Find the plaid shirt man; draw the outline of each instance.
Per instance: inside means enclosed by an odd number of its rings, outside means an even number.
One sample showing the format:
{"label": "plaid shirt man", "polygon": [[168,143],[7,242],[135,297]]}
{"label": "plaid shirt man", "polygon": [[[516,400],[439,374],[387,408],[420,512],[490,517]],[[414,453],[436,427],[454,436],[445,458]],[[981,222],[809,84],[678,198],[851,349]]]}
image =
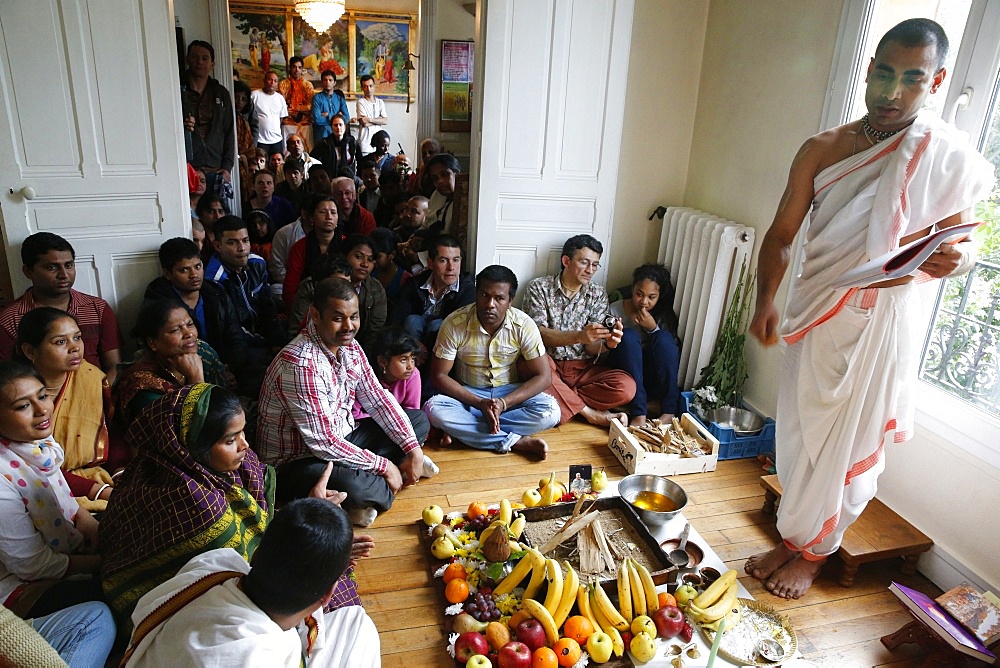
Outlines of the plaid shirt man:
{"label": "plaid shirt man", "polygon": [[322,341],[313,322],[306,330],[285,347],[271,364],[264,379],[259,405],[258,436],[264,461],[277,465],[307,456],[334,461],[342,465],[381,475],[386,471],[388,460],[367,450],[358,447],[344,439],[356,428],[351,408],[356,398],[383,431],[407,453],[420,445],[406,415],[392,396],[378,381],[360,345],[355,341],[339,348],[338,354],[333,354]]}

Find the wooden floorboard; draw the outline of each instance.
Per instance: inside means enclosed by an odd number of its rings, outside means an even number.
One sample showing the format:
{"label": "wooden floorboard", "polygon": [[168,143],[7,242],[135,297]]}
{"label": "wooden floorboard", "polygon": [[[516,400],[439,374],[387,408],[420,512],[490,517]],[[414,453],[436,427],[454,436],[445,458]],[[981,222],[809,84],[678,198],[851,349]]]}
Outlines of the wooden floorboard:
{"label": "wooden floorboard", "polygon": [[[607,448],[607,431],[575,421],[544,433],[551,454],[545,462],[533,462],[517,455],[504,456],[458,447],[427,447],[425,451],[442,467],[439,475],[400,492],[392,508],[365,531],[377,541],[374,555],[357,566],[357,575],[363,603],[380,632],[383,665],[390,668],[451,667],[455,665],[445,651],[447,634],[440,624],[441,614],[428,560],[420,548],[417,522],[424,507],[434,503],[448,510],[463,510],[474,500],[496,502],[503,496],[517,501],[524,490],[554,469],[565,479],[569,464],[586,463],[605,468],[613,480],[627,473]],[[752,595],[771,604],[789,618],[798,635],[804,657],[826,668],[871,666],[898,668],[920,664],[922,651],[910,644],[889,653],[878,638],[903,626],[911,617],[887,588],[892,579],[936,597],[941,592],[921,575],[905,576],[900,572],[901,559],[861,566],[854,586],[846,589],[836,582],[839,565],[833,558],[805,598],[789,602],[771,596],[760,582],[749,577],[739,578]],[[729,567],[741,569],[747,556],[772,548],[779,540],[773,516],[762,514],[763,492],[758,481],[762,471],[756,459],[721,461],[716,472],[673,477],[688,491],[690,502],[684,513]]]}

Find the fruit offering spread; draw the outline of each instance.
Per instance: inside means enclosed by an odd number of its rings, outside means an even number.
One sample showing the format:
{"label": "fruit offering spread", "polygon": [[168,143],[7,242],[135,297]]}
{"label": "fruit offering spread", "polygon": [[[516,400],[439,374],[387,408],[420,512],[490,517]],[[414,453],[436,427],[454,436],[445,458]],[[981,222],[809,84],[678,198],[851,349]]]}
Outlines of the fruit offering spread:
{"label": "fruit offering spread", "polygon": [[[431,541],[431,556],[443,562],[435,567],[434,575],[441,579],[448,604],[444,611],[449,630],[448,651],[460,666],[475,668],[577,667],[605,664],[645,663],[662,653],[668,639],[690,643],[694,629],[672,594],[657,592],[651,574],[642,563],[626,556],[615,564],[615,576],[607,591],[594,579],[579,573],[568,561],[554,559],[519,541],[526,521],[512,502],[504,498],[495,508],[475,501],[465,513],[455,512],[445,515],[437,505],[424,509],[423,518]],[[692,594],[684,601],[692,620],[709,627],[727,617],[735,600],[736,574],[732,570],[699,595]]]}

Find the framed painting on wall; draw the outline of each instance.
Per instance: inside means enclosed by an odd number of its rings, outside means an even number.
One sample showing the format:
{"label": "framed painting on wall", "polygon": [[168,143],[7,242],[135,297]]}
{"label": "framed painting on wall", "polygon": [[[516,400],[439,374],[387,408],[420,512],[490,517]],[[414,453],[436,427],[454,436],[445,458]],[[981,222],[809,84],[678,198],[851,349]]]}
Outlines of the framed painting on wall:
{"label": "framed painting on wall", "polygon": [[408,55],[414,50],[413,42],[416,30],[416,15],[398,14],[374,14],[358,12],[349,12],[351,47],[353,69],[351,73],[350,97],[355,98],[361,95],[360,78],[366,74],[374,77],[375,88],[374,95],[383,99],[416,101],[410,72],[404,68]]}
{"label": "framed painting on wall", "polygon": [[440,131],[445,132],[471,132],[474,59],[474,43],[470,41],[461,41],[441,40],[441,54]]}
{"label": "framed painting on wall", "polygon": [[350,57],[349,21],[345,17],[331,25],[329,29],[321,34],[311,27],[297,13],[292,16],[292,30],[294,47],[293,54],[303,57],[304,77],[312,82],[317,91],[321,86],[321,75],[323,71],[330,70],[334,72],[338,87],[345,92],[349,82],[351,55]]}
{"label": "framed painting on wall", "polygon": [[269,70],[275,71],[281,79],[287,77],[287,63],[289,50],[288,37],[291,32],[292,16],[288,8],[280,5],[230,4],[230,30],[233,65],[242,81],[252,89],[262,88],[264,73]]}

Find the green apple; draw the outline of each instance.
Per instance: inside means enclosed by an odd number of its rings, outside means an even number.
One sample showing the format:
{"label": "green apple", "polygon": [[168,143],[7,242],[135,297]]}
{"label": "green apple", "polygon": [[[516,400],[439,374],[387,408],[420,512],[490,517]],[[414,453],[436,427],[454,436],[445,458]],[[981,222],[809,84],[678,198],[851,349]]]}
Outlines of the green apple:
{"label": "green apple", "polygon": [[645,663],[652,660],[656,654],[656,646],[655,642],[651,636],[644,632],[640,632],[633,637],[630,646],[630,652],[637,661],[641,663]]}
{"label": "green apple", "polygon": [[697,590],[692,586],[688,584],[683,584],[673,593],[679,607],[686,607],[687,603],[698,596]]}
{"label": "green apple", "polygon": [[654,622],[649,616],[641,615],[634,618],[631,624],[631,632],[635,635],[644,632],[654,639],[657,635],[657,630]]}
{"label": "green apple", "polygon": [[611,636],[601,631],[596,631],[590,635],[586,643],[586,649],[590,656],[591,660],[599,664],[607,662],[610,658],[613,650],[613,642]]}
{"label": "green apple", "polygon": [[522,501],[526,507],[531,508],[538,506],[541,501],[541,493],[536,489],[527,489],[522,495]]}
{"label": "green apple", "polygon": [[444,516],[443,508],[434,504],[423,509],[422,514],[422,519],[427,526],[434,526],[443,522]]}
{"label": "green apple", "polygon": [[600,469],[592,474],[591,483],[592,490],[596,493],[602,492],[607,486],[608,481],[606,472],[604,469]]}
{"label": "green apple", "polygon": [[492,662],[486,656],[479,654],[471,656],[466,664],[466,668],[492,668]]}
{"label": "green apple", "polygon": [[435,539],[431,546],[431,552],[434,557],[441,560],[449,559],[454,556],[456,547],[445,537],[441,537],[436,539]]}

